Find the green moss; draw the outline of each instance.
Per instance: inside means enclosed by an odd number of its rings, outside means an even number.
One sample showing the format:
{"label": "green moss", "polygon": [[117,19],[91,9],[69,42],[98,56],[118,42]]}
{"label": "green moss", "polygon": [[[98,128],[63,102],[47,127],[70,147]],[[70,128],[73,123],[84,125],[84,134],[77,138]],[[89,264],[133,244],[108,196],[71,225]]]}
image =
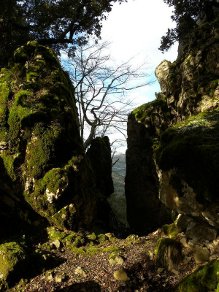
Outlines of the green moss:
{"label": "green moss", "polygon": [[179,285],[177,289],[178,292],[194,292],[207,291],[209,292],[218,291],[219,285],[219,262],[218,260],[214,260],[203,267],[201,267],[183,280],[182,281]]}
{"label": "green moss", "polygon": [[34,177],[42,177],[45,173],[47,169],[49,164],[52,166],[53,160],[55,157],[55,144],[59,137],[61,129],[59,125],[51,125],[48,127],[41,123],[37,124],[33,132],[31,141],[29,143],[27,148],[26,165],[27,170],[29,176]]}
{"label": "green moss", "polygon": [[62,229],[65,228],[69,228],[72,224],[73,218],[76,211],[73,204],[63,205],[66,202],[60,203],[60,198],[62,201],[65,190],[68,186],[68,172],[60,168],[53,168],[44,175],[42,179],[37,179],[34,183],[34,188],[28,188],[28,178],[26,185],[24,195],[27,201],[36,211],[38,213],[44,217],[46,217],[49,222]]}
{"label": "green moss", "polygon": [[196,115],[189,117],[183,121],[175,124],[172,128],[178,131],[180,131],[180,129],[186,130],[186,128],[190,129],[199,127],[203,127],[210,128],[215,125],[217,124],[218,116],[218,112],[216,111],[214,112],[202,112]]}
{"label": "green moss", "polygon": [[98,242],[102,243],[108,240],[107,236],[104,234],[99,234],[98,237]]}
{"label": "green moss", "polygon": [[22,127],[21,127],[23,119],[24,119],[31,115],[32,113],[32,109],[25,107],[22,106],[17,103],[21,101],[20,100],[21,96],[23,96],[23,91],[20,96],[20,94],[18,94],[16,100],[15,98],[14,104],[10,107],[9,112],[8,122],[9,128],[7,139],[7,140],[11,142],[12,147],[14,148],[14,152],[20,151],[19,150],[19,148],[21,132]]}
{"label": "green moss", "polygon": [[139,236],[134,234],[129,235],[126,239],[126,243],[129,244],[133,244],[139,242],[141,240]]}
{"label": "green moss", "polygon": [[155,137],[160,135],[167,127],[170,120],[171,120],[172,116],[167,104],[166,100],[162,97],[163,98],[158,98],[155,100],[139,107],[132,112],[132,114],[137,122],[142,124],[146,127],[149,128],[149,131],[152,132]]}
{"label": "green moss", "polygon": [[168,113],[168,109],[167,104],[165,100],[160,98],[151,102],[144,104],[132,111],[132,113],[137,121],[143,123],[144,125],[146,117],[150,117],[152,119],[157,115],[160,110],[164,113]]}
{"label": "green moss", "polygon": [[7,173],[12,180],[13,181],[15,181],[17,178],[15,168],[15,164],[16,160],[19,156],[19,153],[12,154],[5,152],[1,154],[1,156],[3,160],[5,168],[7,172]]}
{"label": "green moss", "polygon": [[45,185],[49,192],[56,193],[61,190],[64,190],[68,185],[68,181],[67,172],[61,168],[53,168],[46,173],[42,180],[42,183]]}
{"label": "green moss", "polygon": [[6,242],[8,243],[1,244],[0,247],[0,279],[7,280],[8,277],[10,273],[14,272],[14,270],[20,261],[23,261],[25,258],[25,254],[23,249],[18,243],[14,242]]}
{"label": "green moss", "polygon": [[78,232],[69,231],[67,232],[63,232],[54,227],[49,227],[47,229],[49,240],[52,242],[56,240],[59,240],[65,248],[69,249],[75,253],[84,254],[86,253],[90,255],[95,254],[99,252],[106,252],[117,251],[119,248],[112,245],[106,247],[103,243],[108,242],[107,238],[108,237],[103,234],[97,236],[95,233],[86,234]]}
{"label": "green moss", "polygon": [[20,62],[24,61],[28,59],[28,51],[27,51],[25,46],[20,46],[22,47],[17,48],[14,53],[14,59],[16,62]]}
{"label": "green moss", "polygon": [[21,106],[25,104],[26,100],[27,100],[33,97],[33,92],[29,90],[24,90],[22,89],[18,91],[14,96],[14,103],[17,107],[17,105],[21,105]]}
{"label": "green moss", "polygon": [[0,141],[4,142],[2,143],[6,142],[7,138],[7,130],[8,124],[7,126],[8,110],[8,105],[11,93],[10,83],[11,73],[10,71],[4,68],[2,68],[0,72]]}
{"label": "green moss", "polygon": [[214,93],[216,89],[219,84],[219,80],[217,79],[210,81],[208,85],[207,91],[210,96],[213,97]]}
{"label": "green moss", "polygon": [[2,82],[0,80],[0,125],[5,125],[6,121],[7,107],[8,100],[10,92],[10,89],[6,81]]}
{"label": "green moss", "polygon": [[93,232],[93,233],[87,235],[87,239],[91,241],[95,241],[97,239],[97,235]]}
{"label": "green moss", "polygon": [[[84,153],[83,147],[79,135],[77,121],[77,112],[75,104],[73,87],[67,75],[62,69],[58,60],[53,51],[34,42],[30,42],[16,50],[14,57],[15,62],[9,70],[2,69],[0,75],[0,145],[4,166],[10,178],[21,186],[18,192],[24,187],[23,193],[16,194],[20,198],[24,199],[38,214],[46,218],[52,224],[62,229],[68,229],[77,224],[82,216],[87,217],[83,220],[91,221],[92,215],[86,211],[90,207],[81,207],[81,202],[89,201],[88,205],[93,209],[94,203],[87,193],[93,187],[86,184],[85,178],[88,172],[85,161],[81,167],[85,169],[85,173],[79,173]],[[84,184],[87,188],[84,192]]]}
{"label": "green moss", "polygon": [[154,254],[155,254],[157,264],[162,267],[166,268],[171,271],[174,271],[182,259],[182,247],[181,243],[173,239],[169,238],[162,238],[160,239],[159,239],[155,248]]}
{"label": "green moss", "polygon": [[22,46],[16,49],[14,54],[14,58],[15,62],[21,63],[26,61],[27,60],[31,59],[32,55],[33,57],[33,51],[35,55],[38,56],[42,54],[44,58],[48,61],[52,61],[56,60],[57,63],[57,58],[54,52],[50,49],[42,46],[37,43],[37,41],[30,41],[24,46]]}
{"label": "green moss", "polygon": [[[194,190],[197,195],[197,199],[201,202],[210,201],[218,197],[219,180],[218,182],[219,164],[218,165],[219,157],[219,110],[213,110],[215,111],[201,113],[191,117],[182,122],[175,125],[164,132],[161,137],[160,146],[157,151],[156,158],[159,166],[162,170],[177,169],[177,174],[180,178],[185,180]],[[177,183],[177,177],[172,178],[172,184]]]}
{"label": "green moss", "polygon": [[163,229],[164,234],[170,238],[175,238],[176,236],[179,232],[179,230],[175,223],[171,223],[173,224],[167,224],[162,226],[162,231]]}
{"label": "green moss", "polygon": [[51,226],[47,228],[47,232],[49,240],[53,241],[56,240],[60,240],[64,239],[67,235],[66,232],[62,231],[61,231],[53,226]]}
{"label": "green moss", "polygon": [[50,217],[46,216],[49,221],[56,226],[61,229],[66,229],[64,228],[71,229],[72,229],[72,226],[75,220],[76,215],[77,217],[75,206],[72,204],[70,204],[65,206],[59,210],[53,215]]}

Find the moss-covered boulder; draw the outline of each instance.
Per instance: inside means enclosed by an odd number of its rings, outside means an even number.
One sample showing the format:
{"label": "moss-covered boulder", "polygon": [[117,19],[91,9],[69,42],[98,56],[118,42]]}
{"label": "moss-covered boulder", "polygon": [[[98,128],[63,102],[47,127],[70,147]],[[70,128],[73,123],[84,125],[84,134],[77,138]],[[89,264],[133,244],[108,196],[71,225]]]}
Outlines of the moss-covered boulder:
{"label": "moss-covered boulder", "polygon": [[173,239],[169,238],[162,238],[158,240],[155,250],[155,254],[157,265],[161,267],[165,268],[172,272],[177,272],[177,267],[179,264],[183,259],[182,248],[182,244],[179,242]]}
{"label": "moss-covered boulder", "polygon": [[74,96],[74,90],[67,75],[62,69],[53,51],[34,42],[29,42],[28,44],[17,49],[14,55],[14,63],[7,69],[1,69],[0,78],[0,167],[5,170],[0,174],[0,181],[4,182],[1,188],[1,198],[0,217],[5,218],[6,214],[3,206],[7,206],[11,213],[18,215],[22,220],[39,225],[42,218],[61,229],[65,228],[69,229],[91,225],[95,211],[96,195],[89,165],[85,157],[83,146],[79,135],[77,111]]}
{"label": "moss-covered boulder", "polygon": [[[164,61],[156,68],[156,75],[161,86],[161,92],[156,95],[156,100],[139,107],[132,112],[128,121],[128,140],[126,186],[126,191],[128,218],[133,221],[138,217],[144,220],[144,214],[154,214],[155,222],[160,215],[159,208],[152,208],[151,198],[160,198],[163,204],[177,213],[184,214],[191,219],[190,226],[184,227],[190,238],[194,233],[196,242],[204,236],[206,240],[214,240],[217,235],[219,226],[218,221],[219,203],[218,192],[219,170],[218,166],[219,156],[219,123],[218,119],[219,101],[219,73],[218,69],[219,51],[218,28],[219,20],[218,16],[211,23],[205,22],[198,24],[188,39],[187,43],[175,62]],[[200,229],[206,232],[196,232]],[[139,224],[136,220],[135,227]],[[151,221],[147,222],[151,225]]]}
{"label": "moss-covered boulder", "polygon": [[1,244],[0,247],[0,289],[1,291],[5,291],[9,286],[14,284],[19,278],[19,277],[25,269],[25,266],[26,254],[22,246],[16,242],[6,242],[8,243]]}
{"label": "moss-covered boulder", "polygon": [[130,228],[135,232],[142,234],[146,234],[155,230],[164,224],[170,222],[170,215],[168,211],[159,199],[158,195],[159,191],[159,182],[156,171],[153,154],[156,137],[158,137],[161,130],[166,128],[168,119],[170,115],[166,103],[162,100],[156,100],[134,110],[129,116],[128,121],[128,148],[126,154],[126,168],[125,191],[127,206],[127,218]]}
{"label": "moss-covered boulder", "polygon": [[160,146],[157,152],[157,161],[160,171],[160,197],[163,202],[172,209],[176,210],[177,212],[205,219],[211,225],[219,228],[219,216],[218,218],[219,202],[218,193],[219,183],[218,179],[219,175],[219,111],[215,110],[198,114],[191,117],[180,123],[178,123],[171,127],[162,134]]}
{"label": "moss-covered boulder", "polygon": [[201,267],[183,280],[179,285],[176,290],[176,291],[181,292],[187,292],[194,291],[192,292],[206,291],[210,292],[211,291],[219,291],[219,261],[217,260],[213,260],[215,261],[210,262],[204,266]]}

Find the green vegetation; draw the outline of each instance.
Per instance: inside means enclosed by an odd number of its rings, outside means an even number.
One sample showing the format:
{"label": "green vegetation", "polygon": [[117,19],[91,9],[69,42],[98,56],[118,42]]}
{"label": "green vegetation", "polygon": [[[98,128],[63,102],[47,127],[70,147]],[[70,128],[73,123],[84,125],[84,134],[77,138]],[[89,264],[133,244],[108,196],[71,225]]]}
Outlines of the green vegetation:
{"label": "green vegetation", "polygon": [[145,124],[148,118],[149,119],[154,120],[155,117],[162,113],[163,114],[168,114],[168,110],[169,112],[165,99],[157,98],[159,99],[157,99],[153,101],[142,105],[134,110],[133,111],[132,113],[135,117],[137,121],[142,123]]}
{"label": "green vegetation", "polygon": [[17,179],[15,169],[15,165],[16,161],[19,157],[19,153],[12,154],[5,152],[6,153],[2,153],[1,156],[3,160],[5,169],[6,169],[7,173],[13,182],[14,181]]}
{"label": "green vegetation", "polygon": [[72,232],[74,231],[65,232],[61,231],[54,227],[47,228],[49,242],[45,243],[42,247],[49,250],[53,247],[58,247],[62,246],[68,249],[77,254],[84,254],[93,255],[97,253],[106,252],[108,253],[119,254],[120,248],[117,244],[116,239],[112,234],[102,234],[88,233]]}
{"label": "green vegetation", "polygon": [[[13,56],[14,50],[28,41],[33,40],[38,40],[41,44],[52,45],[56,48],[56,51],[69,47],[71,54],[75,47],[75,43],[80,44],[84,42],[89,35],[100,36],[101,28],[101,22],[111,10],[113,2],[123,2],[123,0],[93,1],[82,2],[78,0],[73,2],[67,0],[55,1],[24,1],[13,0],[9,1],[5,1],[1,6],[0,18],[4,24],[0,29],[0,38],[1,42],[0,57],[0,66],[7,66],[8,62]],[[37,75],[30,73],[28,76],[28,80],[33,81]],[[24,59],[26,55],[24,51],[18,56]]]}
{"label": "green vegetation", "polygon": [[[160,146],[157,151],[157,159],[159,166],[162,170],[177,169],[178,176],[185,179],[198,195],[197,198],[201,201],[211,201],[212,199],[217,197],[217,192],[219,185],[218,178],[219,166],[217,162],[219,161],[219,111],[217,110],[208,112],[204,112],[194,116],[190,117],[184,121],[176,124],[165,131],[164,132],[161,137]],[[179,194],[182,186],[176,185],[179,180],[176,178],[172,178],[172,182],[179,191]]]}
{"label": "green vegetation", "polygon": [[170,224],[166,224],[162,226],[162,231],[163,229],[164,234],[170,238],[175,238],[176,236],[179,232],[178,226],[177,228],[175,221],[174,223]]}
{"label": "green vegetation", "polygon": [[176,41],[180,41],[185,40],[188,36],[192,32],[197,28],[198,24],[198,20],[202,20],[211,21],[215,19],[217,15],[215,8],[218,7],[218,2],[215,0],[210,1],[208,0],[199,0],[195,1],[191,0],[186,1],[182,0],[178,1],[172,0],[163,0],[168,6],[173,7],[173,13],[171,17],[176,23],[176,28],[168,29],[166,36],[163,36],[161,40],[161,45],[159,49],[163,52],[164,51],[169,49]]}
{"label": "green vegetation", "polygon": [[158,98],[155,100],[146,104],[144,104],[133,111],[132,114],[135,118],[137,122],[142,124],[146,127],[150,127],[151,131],[155,132],[155,137],[159,136],[167,127],[168,123],[169,122],[171,118],[171,114],[167,104],[167,102],[163,96],[162,98]]}
{"label": "green vegetation", "polygon": [[173,239],[169,238],[160,238],[158,241],[154,252],[155,254],[156,261],[159,266],[166,268],[170,271],[175,272],[173,271],[177,270],[177,266],[183,258],[182,253],[182,247],[181,243]]}
{"label": "green vegetation", "polygon": [[10,275],[10,277],[11,281],[17,272],[19,275],[19,268],[21,268],[21,264],[25,259],[26,258],[24,250],[18,243],[14,242],[6,242],[8,243],[1,244],[0,247],[0,289],[4,288],[4,284],[8,281]]}
{"label": "green vegetation", "polygon": [[[17,185],[10,186],[14,188],[12,196],[25,206],[27,202],[35,212],[44,217],[51,223],[61,228],[71,228],[75,223],[75,217],[80,218],[77,207],[82,203],[75,204],[75,201],[87,200],[88,193],[93,191],[90,185],[84,192],[85,184],[84,177],[89,176],[86,164],[83,160],[84,152],[79,135],[77,113],[74,97],[74,91],[68,76],[62,69],[53,51],[48,48],[39,45],[35,40],[16,50],[14,55],[16,63],[12,64],[10,70],[2,69],[0,76],[0,135],[1,157],[9,179]],[[89,213],[93,210],[95,203],[95,193],[91,203],[81,208],[84,216],[91,220]],[[25,221],[30,222],[29,213],[24,211],[25,215]],[[79,187],[77,180],[82,181],[83,187]],[[79,175],[81,166],[85,170]]]}
{"label": "green vegetation", "polygon": [[200,268],[184,279],[179,285],[177,289],[178,292],[188,292],[193,291],[191,292],[209,291],[207,292],[214,291],[219,291],[219,260],[215,260],[211,262]]}

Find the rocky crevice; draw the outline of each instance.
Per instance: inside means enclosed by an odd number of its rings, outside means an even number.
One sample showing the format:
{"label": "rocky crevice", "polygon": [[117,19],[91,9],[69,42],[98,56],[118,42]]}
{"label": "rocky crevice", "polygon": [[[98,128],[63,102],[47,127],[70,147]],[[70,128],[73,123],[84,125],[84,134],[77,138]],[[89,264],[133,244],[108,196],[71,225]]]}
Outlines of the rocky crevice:
{"label": "rocky crevice", "polygon": [[[213,23],[203,23],[197,27],[195,33],[199,38],[192,37],[174,64],[164,60],[157,68],[156,73],[161,85],[161,91],[155,100],[136,109],[129,116],[126,184],[127,212],[129,225],[133,233],[145,234],[156,231],[145,236],[131,235],[124,239],[119,239],[109,232],[112,214],[107,199],[113,191],[111,168],[110,145],[107,137],[94,139],[86,155],[79,135],[77,111],[74,99],[74,90],[69,79],[51,50],[32,41],[15,52],[14,61],[8,69],[2,68],[0,75],[0,226],[0,290],[5,291],[37,291],[41,288],[47,290],[90,288],[118,291],[132,291],[136,290],[165,291],[194,291],[212,291],[218,288],[218,259],[219,203],[218,199],[219,155],[219,79],[218,62],[219,20],[215,19]],[[194,267],[199,268],[192,274]],[[32,278],[29,284],[25,282]],[[20,283],[13,287],[21,279]]]}

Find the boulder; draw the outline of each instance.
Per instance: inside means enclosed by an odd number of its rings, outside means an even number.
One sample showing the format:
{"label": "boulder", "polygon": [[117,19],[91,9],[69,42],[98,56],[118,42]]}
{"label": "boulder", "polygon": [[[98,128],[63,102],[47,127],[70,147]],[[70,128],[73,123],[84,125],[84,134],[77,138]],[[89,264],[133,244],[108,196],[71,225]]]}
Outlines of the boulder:
{"label": "boulder", "polygon": [[167,238],[161,238],[157,243],[155,250],[156,262],[158,266],[165,268],[170,271],[174,273],[175,272],[176,274],[178,265],[182,262],[183,258],[182,249],[182,244],[179,242],[173,239]]}
{"label": "boulder", "polygon": [[19,277],[25,269],[25,266],[26,254],[23,248],[19,243],[15,242],[6,242],[8,243],[1,244],[0,247],[0,287],[1,291],[5,291],[19,279]]}
{"label": "boulder", "polygon": [[115,227],[112,226],[111,217],[114,217],[108,200],[109,196],[113,193],[114,189],[112,177],[112,169],[111,148],[109,139],[106,135],[105,137],[98,137],[92,140],[89,148],[86,155],[92,167],[94,179],[96,183],[96,187],[98,191],[98,195],[96,220],[96,224],[102,226],[103,230],[107,231],[111,230]]}
{"label": "boulder", "polygon": [[109,197],[114,191],[113,183],[112,178],[112,169],[111,148],[109,139],[106,135],[105,137],[98,137],[92,140],[89,148],[86,154],[91,164],[93,170],[97,188],[100,190],[101,194],[105,197]]}
{"label": "boulder", "polygon": [[[0,175],[1,187],[1,195],[0,218],[8,218],[9,213],[12,218],[17,217],[33,226],[47,222],[61,229],[76,229],[80,226],[90,226],[95,213],[96,199],[96,192],[91,170],[85,154],[79,132],[77,111],[74,96],[74,89],[67,74],[63,70],[53,51],[34,42],[30,42],[15,51],[14,62],[8,69],[2,68],[0,76],[0,166],[2,170]],[[10,225],[12,234],[14,226],[13,221]],[[6,212],[5,206],[10,212]]]}
{"label": "boulder", "polygon": [[160,190],[159,192],[161,201],[170,208],[176,210],[177,212],[202,219],[215,228],[219,228],[218,222],[219,218],[218,214],[219,202],[217,193],[219,187],[219,183],[218,179],[219,175],[219,110],[204,112],[190,117],[184,121],[169,128],[161,135],[160,145],[157,151],[157,163],[159,167],[159,171]]}
{"label": "boulder", "polygon": [[[162,225],[170,222],[170,214],[158,198],[159,188],[159,184],[153,156],[153,137],[158,136],[163,124],[164,128],[166,121],[165,110],[163,115],[162,108],[163,104],[161,100],[161,106],[157,111],[153,111],[157,104],[157,100],[147,105],[142,106],[134,111],[129,117],[128,122],[128,148],[126,154],[126,167],[125,190],[127,206],[127,218],[130,228],[135,232],[143,235],[155,230]],[[161,125],[161,127],[156,134],[156,128],[153,124]],[[153,115],[147,114],[153,112]]]}
{"label": "boulder", "polygon": [[[207,240],[208,234],[213,241],[218,232],[219,208],[218,189],[219,167],[218,169],[219,153],[219,73],[218,69],[219,51],[218,47],[219,38],[218,29],[219,19],[217,18],[211,23],[206,22],[196,26],[188,37],[188,41],[175,62],[164,61],[156,68],[156,74],[161,87],[161,92],[156,95],[156,100],[139,107],[130,114],[128,122],[128,140],[126,186],[127,208],[129,223],[137,230],[146,216],[150,216],[155,220],[148,220],[148,229],[152,227],[154,223],[163,225],[164,220],[156,221],[160,215],[159,207],[153,208],[151,204],[151,198],[159,198],[166,207],[178,214],[182,214],[189,219],[183,223],[183,229],[191,239],[193,233],[195,239]],[[191,226],[201,226],[207,231],[200,236]]]}
{"label": "boulder", "polygon": [[176,290],[176,291],[180,292],[189,291],[217,291],[219,287],[218,272],[219,274],[219,262],[218,260],[214,260],[201,267],[195,271],[190,275],[181,281]]}

